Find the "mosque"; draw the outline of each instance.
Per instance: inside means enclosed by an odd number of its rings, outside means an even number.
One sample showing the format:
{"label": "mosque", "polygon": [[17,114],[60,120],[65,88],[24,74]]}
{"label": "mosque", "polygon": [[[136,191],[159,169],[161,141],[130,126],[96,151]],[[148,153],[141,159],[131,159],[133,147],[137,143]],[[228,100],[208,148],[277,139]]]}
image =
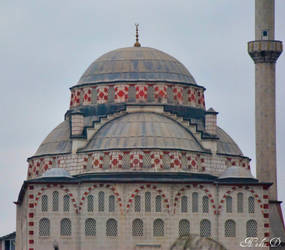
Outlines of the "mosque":
{"label": "mosque", "polygon": [[[98,250],[169,249],[179,236],[194,235],[221,243],[221,249],[248,249],[240,244],[248,237],[257,237],[265,249],[269,249],[270,238],[284,235],[280,203],[277,199],[275,128],[275,97],[272,89],[275,84],[275,64],[282,51],[282,42],[274,40],[274,1],[256,0],[256,41],[249,42],[248,50],[256,65],[257,179],[251,175],[250,160],[227,133],[217,125],[217,112],[212,108],[206,109],[204,87],[198,84],[185,66],[175,58],[160,50],[141,46],[138,36],[133,47],[117,49],[104,54],[92,63],[81,77],[77,84],[70,88],[71,93],[70,106],[65,115],[65,119],[49,134],[32,157],[28,158],[27,178],[20,191],[17,203],[17,217],[16,250],[44,250],[48,249],[73,250]],[[254,245],[249,249],[260,249],[260,245]]]}

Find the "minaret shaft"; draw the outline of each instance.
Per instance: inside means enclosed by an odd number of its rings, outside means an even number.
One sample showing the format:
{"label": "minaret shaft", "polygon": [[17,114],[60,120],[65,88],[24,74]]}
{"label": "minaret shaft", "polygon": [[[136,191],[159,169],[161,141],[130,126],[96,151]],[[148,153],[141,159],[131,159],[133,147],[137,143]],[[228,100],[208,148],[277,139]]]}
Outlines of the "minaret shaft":
{"label": "minaret shaft", "polygon": [[256,139],[256,169],[258,181],[274,183],[269,190],[270,200],[277,200],[277,187],[276,158],[276,144],[275,91],[275,64],[279,56],[282,52],[282,42],[274,40],[274,12],[275,0],[255,0],[255,41],[249,42],[248,47],[248,51],[255,63],[255,117]]}

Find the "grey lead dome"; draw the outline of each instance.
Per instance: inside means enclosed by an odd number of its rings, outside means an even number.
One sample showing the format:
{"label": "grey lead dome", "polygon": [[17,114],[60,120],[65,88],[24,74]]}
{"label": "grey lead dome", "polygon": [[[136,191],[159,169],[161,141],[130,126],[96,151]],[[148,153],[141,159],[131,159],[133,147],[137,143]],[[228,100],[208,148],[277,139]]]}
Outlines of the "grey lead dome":
{"label": "grey lead dome", "polygon": [[114,50],[105,54],[92,63],[79,80],[78,85],[104,82],[133,81],[157,81],[196,84],[196,82],[193,77],[183,64],[173,57],[164,52],[156,49],[145,47],[128,47]]}

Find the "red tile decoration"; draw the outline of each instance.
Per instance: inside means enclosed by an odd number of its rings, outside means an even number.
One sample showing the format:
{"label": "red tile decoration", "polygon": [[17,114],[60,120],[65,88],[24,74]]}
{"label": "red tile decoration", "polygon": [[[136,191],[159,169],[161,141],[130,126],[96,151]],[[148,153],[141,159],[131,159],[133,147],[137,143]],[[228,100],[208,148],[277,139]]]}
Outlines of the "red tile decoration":
{"label": "red tile decoration", "polygon": [[75,107],[80,105],[80,101],[81,93],[82,90],[79,88],[75,89],[74,88],[71,92],[71,96],[70,107]]}
{"label": "red tile decoration", "polygon": [[183,87],[174,86],[173,89],[173,96],[175,101],[179,104],[183,104]]}
{"label": "red tile decoration", "polygon": [[92,88],[88,87],[87,88],[83,88],[83,105],[90,105],[91,103],[92,92]]}
{"label": "red tile decoration", "polygon": [[161,152],[152,152],[151,155],[151,164],[152,168],[163,168],[163,162],[162,160],[163,156]]}
{"label": "red tile decoration", "polygon": [[130,155],[130,164],[131,168],[138,169],[143,167],[143,152],[139,151],[141,152],[131,152]]}
{"label": "red tile decoration", "polygon": [[170,167],[173,168],[181,168],[182,166],[181,157],[182,157],[180,152],[171,152],[169,153],[170,161]]}
{"label": "red tile decoration", "polygon": [[194,88],[188,88],[187,95],[188,93],[188,101],[189,103],[194,105],[196,102],[196,96]]}
{"label": "red tile decoration", "polygon": [[146,102],[147,100],[147,94],[148,86],[146,85],[136,85],[135,90],[136,88],[136,101],[139,102]]}
{"label": "red tile decoration", "polygon": [[123,154],[122,152],[112,152],[111,155],[110,159],[111,163],[111,168],[122,168],[122,164]]}
{"label": "red tile decoration", "polygon": [[108,100],[108,94],[109,86],[99,86],[96,88],[97,92],[97,103],[100,104],[106,103]]}
{"label": "red tile decoration", "polygon": [[154,85],[154,95],[156,102],[163,103],[167,103],[167,86],[165,85]]}
{"label": "red tile decoration", "polygon": [[104,154],[99,152],[100,153],[94,153],[92,156],[92,167],[95,168],[102,168],[103,166],[103,160]]}
{"label": "red tile decoration", "polygon": [[127,102],[128,98],[128,92],[129,86],[127,85],[117,85],[114,87],[115,93],[115,97],[114,99],[115,103]]}
{"label": "red tile decoration", "polygon": [[198,103],[199,106],[204,108],[205,106],[205,100],[203,90],[197,89],[197,93]]}

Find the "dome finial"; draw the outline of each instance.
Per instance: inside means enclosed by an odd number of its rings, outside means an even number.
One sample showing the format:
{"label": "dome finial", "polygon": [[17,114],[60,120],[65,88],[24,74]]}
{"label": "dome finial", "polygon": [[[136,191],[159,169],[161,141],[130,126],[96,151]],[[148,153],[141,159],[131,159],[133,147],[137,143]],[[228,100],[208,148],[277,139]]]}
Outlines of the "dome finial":
{"label": "dome finial", "polygon": [[134,45],[134,47],[141,47],[141,43],[140,45],[139,40],[138,28],[139,24],[135,24],[136,28],[136,41]]}

